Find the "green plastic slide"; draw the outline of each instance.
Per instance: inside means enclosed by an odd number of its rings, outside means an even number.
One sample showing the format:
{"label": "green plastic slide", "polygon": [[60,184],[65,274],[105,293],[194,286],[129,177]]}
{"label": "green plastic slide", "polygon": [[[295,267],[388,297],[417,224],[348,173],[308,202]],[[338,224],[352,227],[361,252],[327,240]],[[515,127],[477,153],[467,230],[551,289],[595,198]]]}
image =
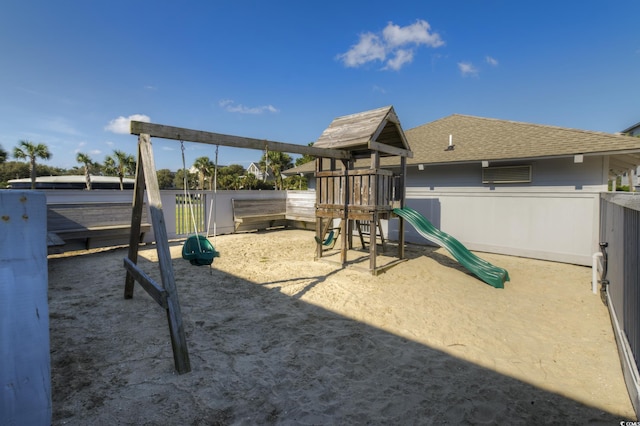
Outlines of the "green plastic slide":
{"label": "green plastic slide", "polygon": [[452,236],[440,230],[428,221],[425,217],[415,210],[407,207],[401,209],[395,208],[393,212],[408,222],[425,238],[438,244],[448,250],[457,261],[476,276],[488,284],[496,288],[504,288],[504,282],[510,280],[507,270],[493,265],[477,256],[471,252],[462,244]]}

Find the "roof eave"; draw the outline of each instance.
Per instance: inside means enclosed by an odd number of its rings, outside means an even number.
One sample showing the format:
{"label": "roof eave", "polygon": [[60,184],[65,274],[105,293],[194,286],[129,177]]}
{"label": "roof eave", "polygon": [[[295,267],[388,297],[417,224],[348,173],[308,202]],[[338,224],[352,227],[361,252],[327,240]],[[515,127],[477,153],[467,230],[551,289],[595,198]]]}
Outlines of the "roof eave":
{"label": "roof eave", "polygon": [[640,155],[640,150],[636,149],[631,150],[620,150],[591,152],[584,152],[566,153],[554,155],[522,157],[510,157],[496,158],[486,157],[482,158],[432,162],[432,161],[426,161],[414,158],[408,164],[412,165],[415,164],[442,165],[453,164],[463,164],[476,163],[484,161],[495,162],[524,161],[542,160],[562,158],[570,158],[577,155],[590,156],[632,155],[633,154]]}

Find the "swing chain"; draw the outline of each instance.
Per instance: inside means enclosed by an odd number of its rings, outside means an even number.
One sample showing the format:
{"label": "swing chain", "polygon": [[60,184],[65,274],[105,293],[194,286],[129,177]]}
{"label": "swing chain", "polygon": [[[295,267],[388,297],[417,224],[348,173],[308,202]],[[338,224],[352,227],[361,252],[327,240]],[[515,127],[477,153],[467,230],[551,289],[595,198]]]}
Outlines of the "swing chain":
{"label": "swing chain", "polygon": [[186,163],[185,158],[185,148],[183,140],[180,140],[181,148],[182,159],[183,171],[183,183],[185,191],[186,195],[187,181]]}
{"label": "swing chain", "polygon": [[267,181],[269,165],[269,155],[268,144],[265,140],[265,169],[263,177],[263,181],[265,182]]}
{"label": "swing chain", "polygon": [[196,223],[194,211],[193,206],[193,200],[190,192],[188,188],[188,184],[186,164],[185,155],[185,149],[183,140],[180,140],[181,145],[183,168],[183,175],[184,197],[185,203],[188,203],[190,213],[192,221],[192,224],[194,228],[194,232],[196,239],[198,247],[200,254],[202,251],[198,230],[198,227]]}

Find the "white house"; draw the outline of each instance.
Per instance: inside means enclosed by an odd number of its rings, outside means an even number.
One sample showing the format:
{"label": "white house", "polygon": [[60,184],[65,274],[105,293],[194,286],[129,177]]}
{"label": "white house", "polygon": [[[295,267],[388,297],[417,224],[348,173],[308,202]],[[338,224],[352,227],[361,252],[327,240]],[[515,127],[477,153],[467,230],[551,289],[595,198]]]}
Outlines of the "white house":
{"label": "white house", "polygon": [[631,126],[624,130],[620,132],[621,134],[629,136],[639,137],[640,135],[640,122],[632,126]]}
{"label": "white house", "polygon": [[[452,235],[472,250],[497,253],[586,265],[590,265],[593,252],[599,251],[600,194],[607,191],[608,180],[640,165],[640,138],[597,132],[455,114],[404,132],[414,156],[407,160],[406,205],[419,211],[437,227]],[[389,238],[398,239],[398,220],[390,220],[386,225]],[[406,241],[427,243],[416,231],[407,225]],[[308,163],[288,172],[314,174],[314,163]]]}
{"label": "white house", "polygon": [[274,180],[274,176],[267,170],[266,173],[266,177],[265,175],[265,171],[260,168],[259,165],[254,162],[253,162],[248,166],[247,171],[247,173],[253,174],[259,180],[270,181]]}
{"label": "white house", "polygon": [[[632,126],[631,126],[620,132],[620,134],[636,137],[640,137],[640,122]],[[629,183],[628,176],[631,176],[631,184],[630,186],[632,190],[635,189],[636,191],[640,189],[640,182],[638,179],[640,169],[636,168],[635,173],[636,178],[633,180],[633,174],[628,172],[626,182],[623,181],[623,184]]]}

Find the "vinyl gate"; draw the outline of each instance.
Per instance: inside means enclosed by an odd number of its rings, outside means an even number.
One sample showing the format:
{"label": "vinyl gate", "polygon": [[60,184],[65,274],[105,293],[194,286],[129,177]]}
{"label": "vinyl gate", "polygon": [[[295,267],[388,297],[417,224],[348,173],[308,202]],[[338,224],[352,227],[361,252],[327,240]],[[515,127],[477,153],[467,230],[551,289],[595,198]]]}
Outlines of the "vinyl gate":
{"label": "vinyl gate", "polygon": [[200,193],[192,194],[175,194],[176,223],[175,227],[177,235],[195,234],[195,226],[198,233],[203,233],[206,228],[206,219],[205,215],[206,209],[206,194]]}

